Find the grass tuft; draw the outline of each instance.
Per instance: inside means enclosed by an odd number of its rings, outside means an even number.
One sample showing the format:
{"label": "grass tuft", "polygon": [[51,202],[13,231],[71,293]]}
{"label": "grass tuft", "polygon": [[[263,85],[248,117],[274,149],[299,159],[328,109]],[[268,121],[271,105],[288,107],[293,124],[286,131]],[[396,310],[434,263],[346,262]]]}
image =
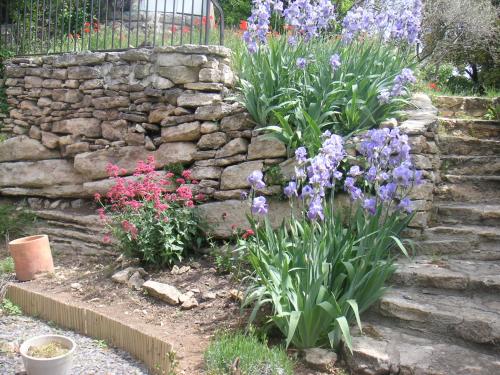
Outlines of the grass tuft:
{"label": "grass tuft", "polygon": [[277,347],[269,348],[266,343],[261,342],[254,334],[247,335],[240,333],[223,332],[215,337],[205,353],[205,361],[209,375],[230,375],[236,373],[243,375],[293,375],[293,363],[282,348]]}
{"label": "grass tuft", "polygon": [[10,257],[8,257],[0,261],[0,275],[5,274],[9,274],[14,272],[14,262],[12,258]]}

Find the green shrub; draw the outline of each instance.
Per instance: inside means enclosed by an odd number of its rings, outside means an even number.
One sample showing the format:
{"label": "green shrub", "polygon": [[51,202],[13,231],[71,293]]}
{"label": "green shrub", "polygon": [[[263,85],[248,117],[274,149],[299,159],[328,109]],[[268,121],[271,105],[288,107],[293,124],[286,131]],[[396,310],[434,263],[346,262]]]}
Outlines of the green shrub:
{"label": "green shrub", "polygon": [[13,273],[14,271],[14,263],[12,258],[10,257],[8,257],[0,261],[0,275],[5,274]]}
{"label": "green shrub", "polygon": [[22,311],[20,307],[11,302],[9,299],[5,298],[0,303],[0,309],[4,311],[6,315],[18,316],[22,315]]}
{"label": "green shrub", "polygon": [[17,237],[26,234],[34,224],[36,220],[36,215],[25,208],[17,207],[12,204],[0,204],[0,237],[4,237],[8,242],[10,238]]}
{"label": "green shrub", "polygon": [[[96,194],[96,200],[103,206],[98,210],[101,218],[117,241],[121,250],[126,256],[138,258],[145,263],[153,264],[159,266],[170,265],[181,260],[186,250],[200,246],[202,239],[199,221],[193,209],[196,201],[205,199],[202,195],[193,196],[192,190],[189,186],[193,181],[188,170],[182,172],[182,177],[177,177],[171,172],[156,172],[154,158],[150,157],[147,162],[139,161],[134,174],[135,179],[129,180],[120,176],[122,172],[119,167],[112,165],[107,166],[110,177],[115,183],[105,197]],[[105,237],[110,240],[109,236]]]}
{"label": "green shrub", "polygon": [[286,352],[280,348],[276,347],[270,348],[253,334],[245,335],[241,333],[230,333],[226,332],[216,336],[209,346],[205,353],[205,361],[207,369],[209,375],[231,375],[237,372],[232,372],[232,367],[237,367],[241,371],[241,375],[293,375],[293,364],[287,356]]}

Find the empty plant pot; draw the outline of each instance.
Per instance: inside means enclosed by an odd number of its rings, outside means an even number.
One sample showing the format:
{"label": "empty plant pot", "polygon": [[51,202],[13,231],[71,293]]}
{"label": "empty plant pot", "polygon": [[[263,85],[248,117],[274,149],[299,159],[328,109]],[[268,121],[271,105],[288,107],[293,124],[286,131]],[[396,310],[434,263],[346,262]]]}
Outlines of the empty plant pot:
{"label": "empty plant pot", "polygon": [[37,274],[46,272],[53,273],[54,271],[53,261],[48,236],[46,235],[35,235],[14,240],[9,243],[9,250],[14,261],[16,274],[16,278],[21,281],[33,280]]}
{"label": "empty plant pot", "polygon": [[[71,371],[73,360],[73,353],[76,347],[76,343],[71,339],[67,337],[58,335],[42,335],[26,340],[20,347],[20,351],[25,369],[28,375],[69,375]],[[64,354],[48,358],[41,358],[37,356],[31,356],[33,349],[42,348],[49,344],[55,344],[65,349]]]}

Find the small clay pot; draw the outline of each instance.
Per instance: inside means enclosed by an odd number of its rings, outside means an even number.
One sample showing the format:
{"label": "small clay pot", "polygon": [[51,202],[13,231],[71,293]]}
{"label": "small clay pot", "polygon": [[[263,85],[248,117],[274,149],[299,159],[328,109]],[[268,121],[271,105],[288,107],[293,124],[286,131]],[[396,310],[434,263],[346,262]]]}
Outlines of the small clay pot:
{"label": "small clay pot", "polygon": [[38,273],[53,273],[54,271],[53,261],[48,236],[46,235],[35,235],[14,240],[9,243],[9,250],[14,261],[16,274],[16,278],[20,281],[26,281],[33,280]]}

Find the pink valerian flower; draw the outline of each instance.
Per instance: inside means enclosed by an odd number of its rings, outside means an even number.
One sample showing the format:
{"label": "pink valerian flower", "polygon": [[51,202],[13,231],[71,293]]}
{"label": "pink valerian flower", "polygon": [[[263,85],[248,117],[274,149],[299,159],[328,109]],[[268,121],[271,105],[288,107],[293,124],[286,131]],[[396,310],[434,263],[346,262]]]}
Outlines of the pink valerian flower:
{"label": "pink valerian flower", "polygon": [[177,194],[180,199],[188,200],[192,199],[193,195],[192,191],[191,190],[188,186],[180,186],[176,191]]}
{"label": "pink valerian flower", "polygon": [[196,199],[194,200],[201,201],[202,201],[206,199],[206,196],[202,193],[197,194],[194,198]]}
{"label": "pink valerian flower", "polygon": [[108,233],[104,235],[103,238],[103,242],[107,244],[111,243],[111,237],[109,233]]}
{"label": "pink valerian flower", "polygon": [[106,171],[110,177],[118,177],[120,174],[120,169],[118,166],[111,163],[109,163],[106,168]]}
{"label": "pink valerian flower", "polygon": [[184,170],[181,175],[182,175],[183,178],[187,180],[191,180],[191,170]]}
{"label": "pink valerian flower", "polygon": [[191,200],[189,200],[185,202],[185,206],[189,208],[195,207],[194,206],[194,202]]}
{"label": "pink valerian flower", "polygon": [[94,196],[94,200],[97,202],[99,202],[101,199],[102,198],[100,193],[95,193]]}
{"label": "pink valerian flower", "polygon": [[101,207],[97,211],[99,215],[100,220],[105,221],[103,220],[107,220],[106,219],[105,209]]}
{"label": "pink valerian flower", "polygon": [[175,176],[174,173],[170,172],[168,172],[165,174],[165,178],[170,179],[174,177]]}
{"label": "pink valerian flower", "polygon": [[184,184],[186,183],[185,179],[181,178],[177,178],[176,181],[178,184]]}
{"label": "pink valerian flower", "polygon": [[126,220],[122,221],[122,226],[123,230],[131,235],[132,239],[136,239],[138,235],[138,230],[136,226],[132,223]]}

